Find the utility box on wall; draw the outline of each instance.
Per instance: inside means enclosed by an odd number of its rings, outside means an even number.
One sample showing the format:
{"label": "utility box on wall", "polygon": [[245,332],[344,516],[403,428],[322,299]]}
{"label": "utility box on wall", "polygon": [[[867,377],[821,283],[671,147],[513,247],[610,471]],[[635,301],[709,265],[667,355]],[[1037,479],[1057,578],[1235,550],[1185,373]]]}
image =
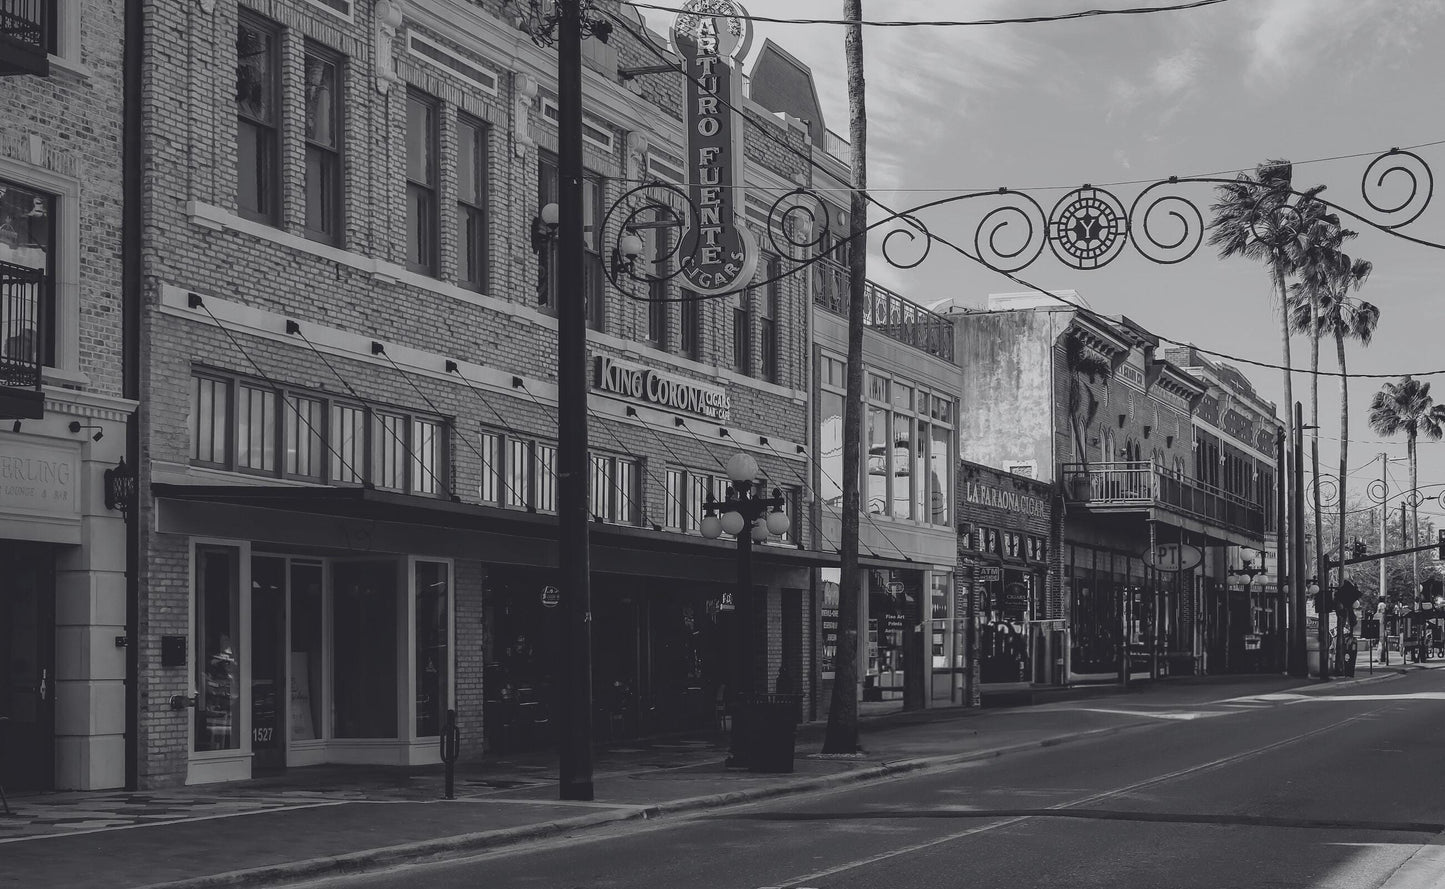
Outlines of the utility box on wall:
{"label": "utility box on wall", "polygon": [[187,637],[180,635],[163,635],[161,639],[161,667],[184,667],[187,663]]}

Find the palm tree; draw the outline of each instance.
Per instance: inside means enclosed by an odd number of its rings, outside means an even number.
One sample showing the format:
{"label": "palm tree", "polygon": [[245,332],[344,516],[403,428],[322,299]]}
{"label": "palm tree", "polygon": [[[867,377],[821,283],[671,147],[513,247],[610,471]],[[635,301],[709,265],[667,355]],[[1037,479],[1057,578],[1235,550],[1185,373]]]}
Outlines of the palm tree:
{"label": "palm tree", "polygon": [[[1271,277],[1273,298],[1280,308],[1285,441],[1292,443],[1294,432],[1289,319],[1285,309],[1287,276],[1294,271],[1302,251],[1300,245],[1303,232],[1299,213],[1290,202],[1296,193],[1292,185],[1292,164],[1287,160],[1268,160],[1256,167],[1253,175],[1241,172],[1236,181],[1217,187],[1217,202],[1211,206],[1212,214],[1210,244],[1218,247],[1221,258],[1240,256],[1267,264]],[[1303,627],[1304,588],[1300,577],[1292,579],[1294,593],[1292,610],[1298,627]],[[1311,203],[1323,188],[1317,187],[1304,193],[1299,204]],[[1290,479],[1287,472],[1280,481],[1289,503]],[[1292,672],[1303,668],[1303,647],[1296,650],[1298,662]],[[1280,549],[1290,534],[1287,515]]]}
{"label": "palm tree", "polygon": [[[1419,381],[1406,374],[1399,382],[1386,382],[1380,391],[1375,394],[1370,408],[1369,423],[1377,433],[1384,435],[1406,434],[1410,477],[1412,525],[1409,547],[1418,547],[1418,498],[1414,495],[1418,487],[1416,444],[1417,438],[1422,435],[1438,442],[1445,434],[1445,404],[1435,404],[1429,393],[1431,383]],[[1412,554],[1412,580],[1416,594],[1419,590],[1419,552]]]}

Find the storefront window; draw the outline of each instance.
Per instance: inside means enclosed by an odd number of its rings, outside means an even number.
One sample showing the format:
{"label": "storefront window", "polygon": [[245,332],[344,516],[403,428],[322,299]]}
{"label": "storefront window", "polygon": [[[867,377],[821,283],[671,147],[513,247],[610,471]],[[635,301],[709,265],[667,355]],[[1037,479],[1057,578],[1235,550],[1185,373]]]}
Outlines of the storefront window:
{"label": "storefront window", "polygon": [[[898,519],[908,519],[912,517],[913,486],[916,480],[912,464],[912,436],[913,420],[907,416],[895,414],[892,447],[892,470],[891,516]],[[896,387],[895,392],[901,391],[903,387]]]}
{"label": "storefront window", "polygon": [[293,562],[291,566],[291,617],[289,663],[290,679],[290,700],[288,714],[289,736],[292,741],[312,740],[320,737],[324,722],[322,718],[323,628],[323,606],[322,566],[318,564]]}
{"label": "storefront window", "polygon": [[334,703],[333,736],[339,738],[397,738],[397,642],[398,612],[395,563],[388,561],[337,561],[333,569],[333,622],[334,638],[333,669]]}
{"label": "storefront window", "polygon": [[866,472],[866,512],[870,514],[883,515],[888,512],[889,440],[889,415],[886,409],[870,406],[867,410],[866,424],[867,461]]}
{"label": "storefront window", "polygon": [[415,578],[416,640],[415,665],[416,701],[415,705],[416,733],[418,737],[439,736],[445,711],[449,703],[449,565],[439,562],[417,561],[414,568]]}
{"label": "storefront window", "polygon": [[238,646],[240,615],[239,551],[233,548],[198,547],[196,553],[195,612],[195,663],[196,667],[195,750],[202,751],[239,749],[240,744],[240,671]]}
{"label": "storefront window", "polygon": [[844,404],[843,396],[834,392],[824,391],[820,397],[820,433],[818,445],[821,468],[820,495],[825,506],[840,507],[842,503]]}

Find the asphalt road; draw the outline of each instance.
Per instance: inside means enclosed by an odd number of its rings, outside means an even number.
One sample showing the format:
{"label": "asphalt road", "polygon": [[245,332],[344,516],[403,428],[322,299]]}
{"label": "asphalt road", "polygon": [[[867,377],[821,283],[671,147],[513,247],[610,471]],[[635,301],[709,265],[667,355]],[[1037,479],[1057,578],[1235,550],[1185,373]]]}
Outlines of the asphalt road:
{"label": "asphalt road", "polygon": [[1193,700],[1173,708],[1130,706],[1126,699],[1066,706],[1144,715],[1149,725],[1100,738],[877,783],[553,840],[472,858],[314,883],[318,887],[507,887],[511,889],[674,887],[689,889],[758,889],[763,886],[862,889],[956,886],[1175,889],[1295,887],[1346,889],[1445,887],[1445,702],[1445,671],[1428,671],[1353,688],[1220,701]]}

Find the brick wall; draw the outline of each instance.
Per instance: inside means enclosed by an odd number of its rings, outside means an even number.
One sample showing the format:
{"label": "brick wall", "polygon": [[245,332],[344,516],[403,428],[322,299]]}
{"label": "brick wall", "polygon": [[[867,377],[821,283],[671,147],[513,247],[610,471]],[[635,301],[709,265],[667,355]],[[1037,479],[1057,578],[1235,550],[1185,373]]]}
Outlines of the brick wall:
{"label": "brick wall", "polygon": [[[450,423],[451,494],[476,503],[484,469],[477,450],[482,428],[555,442],[558,416],[550,397],[558,362],[554,319],[537,308],[538,265],[528,238],[537,208],[538,150],[555,149],[556,133],[537,100],[517,108],[525,80],[536,78],[539,98],[554,95],[555,52],[539,50],[496,16],[500,3],[414,2],[391,47],[398,83],[379,91],[375,4],[357,1],[351,22],[302,0],[219,0],[209,13],[203,4],[151,3],[147,8],[146,127],[145,396],[150,404],[143,448],[145,475],[185,470],[192,451],[191,372],[202,367],[381,405],[441,413]],[[731,302],[714,298],[703,303],[704,346],[700,362],[658,352],[646,342],[647,306],[608,289],[605,331],[591,333],[591,349],[726,389],[732,401],[734,439],[807,442],[804,351],[808,317],[803,275],[782,281],[778,386],[757,382],[759,343],[748,375],[731,372]],[[282,210],[275,228],[242,219],[237,211],[236,30],[242,8],[264,17],[279,27],[282,82],[280,138]],[[302,59],[308,40],[343,55],[343,234],[337,247],[312,244],[303,237],[305,156]],[[604,205],[622,196],[633,160],[626,156],[627,133],[641,132],[676,155],[668,140],[682,93],[678,77],[646,76],[630,92],[598,52],[588,68],[612,81],[600,88],[589,74],[586,108],[612,126],[613,151],[585,148],[586,167],[604,178]],[[218,329],[205,310],[163,305],[164,293],[196,292],[208,306],[242,306],[260,324],[293,318],[311,340],[348,333],[422,351],[439,367],[447,357],[524,379],[524,388],[478,395],[455,379],[398,372],[379,356],[328,348],[324,361],[298,336],[268,336],[234,323]],[[639,457],[644,521],[663,523],[666,466],[718,473],[737,445],[719,436],[619,422],[596,412],[587,421],[592,449]],[[439,265],[436,279],[406,271],[406,98],[408,86],[438,100]],[[488,278],[484,294],[457,286],[456,116],[463,113],[488,124]],[[481,562],[456,562],[458,649],[457,703],[464,726],[464,753],[478,751],[481,738]],[[190,605],[189,579],[172,564],[186,539],[147,531],[145,646],[184,623]],[[159,710],[176,683],[164,672],[143,679],[149,782],[169,783],[185,772],[185,723]],[[749,175],[789,181],[807,169],[803,160],[759,133],[765,128],[794,149],[807,150],[803,135],[754,114],[745,137]],[[496,95],[476,88],[405,48],[412,30],[496,76]],[[766,477],[793,486],[804,465],[766,452],[755,454]],[[619,28],[612,38],[621,65],[658,64],[656,57]],[[455,28],[437,27],[437,10],[453,13]],[[678,342],[678,305],[671,305],[672,343]],[[799,516],[801,539],[811,539],[807,514]],[[696,417],[688,428],[710,426]]]}

